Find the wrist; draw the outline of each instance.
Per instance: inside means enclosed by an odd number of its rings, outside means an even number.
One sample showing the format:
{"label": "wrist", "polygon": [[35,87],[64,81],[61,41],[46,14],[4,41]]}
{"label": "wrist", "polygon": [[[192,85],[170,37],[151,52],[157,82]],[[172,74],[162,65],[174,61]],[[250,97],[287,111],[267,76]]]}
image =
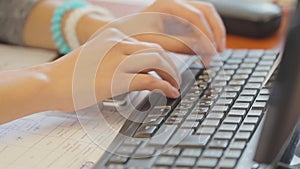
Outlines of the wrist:
{"label": "wrist", "polygon": [[80,19],[76,27],[76,29],[79,41],[80,41],[80,44],[82,44],[89,40],[89,39],[95,32],[111,21],[106,17],[98,14],[92,13],[84,16]]}

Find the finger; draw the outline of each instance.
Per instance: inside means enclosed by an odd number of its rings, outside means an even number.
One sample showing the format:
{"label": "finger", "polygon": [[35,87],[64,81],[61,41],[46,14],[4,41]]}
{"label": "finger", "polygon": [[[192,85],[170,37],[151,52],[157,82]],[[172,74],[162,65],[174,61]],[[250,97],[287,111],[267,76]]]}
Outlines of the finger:
{"label": "finger", "polygon": [[[131,40],[129,41],[125,40],[123,41],[117,45],[119,51],[123,51],[125,55],[131,55],[135,53],[142,52],[147,50],[148,51],[156,51],[163,50],[163,48],[158,44],[146,42],[144,42],[136,40]],[[135,38],[130,38],[133,39]]]}
{"label": "finger", "polygon": [[158,52],[141,52],[143,53],[139,53],[126,57],[120,65],[120,68],[122,72],[132,73],[136,74],[137,73],[147,73],[151,71],[153,71],[157,72],[159,76],[163,79],[167,81],[174,86],[174,87],[179,88],[181,79],[176,67],[173,62],[172,60],[164,58],[167,57]]}
{"label": "finger", "polygon": [[204,58],[202,58],[205,63],[207,66],[213,56],[217,53],[214,46],[211,44],[210,40],[205,37],[201,35],[197,34],[192,37],[182,36],[184,37],[178,36],[169,36],[162,34],[145,34],[134,37],[142,41],[146,41],[156,43],[158,43],[166,50],[178,53],[191,54],[196,54],[201,56]]}
{"label": "finger", "polygon": [[218,50],[221,51],[225,50],[226,46],[226,32],[225,27],[221,18],[216,10],[212,4],[203,2],[193,1],[189,1],[188,3],[200,10],[202,11],[205,16],[207,21],[215,36],[216,41]]}
{"label": "finger", "polygon": [[147,74],[138,74],[136,75],[130,75],[131,83],[129,89],[131,91],[149,90],[152,91],[160,91],[160,92],[168,97],[172,98],[176,98],[180,96],[178,89],[174,88],[171,84],[164,80],[159,79]]}
{"label": "finger", "polygon": [[183,41],[180,38],[176,37],[171,37],[164,34],[143,34],[135,36],[136,39],[147,42],[156,43],[160,45],[166,50],[173,52],[179,53],[190,54],[194,54],[193,50]]}
{"label": "finger", "polygon": [[[166,64],[160,68],[169,68],[169,67],[174,70],[173,72],[173,76],[175,72],[176,77],[176,81],[178,79],[177,84],[176,82],[177,85],[181,83],[181,78],[178,73],[176,66],[174,63],[160,45],[154,43],[150,43],[146,42],[134,41],[136,42],[130,42],[133,44],[129,47],[131,48],[129,50],[127,45],[126,47],[127,51],[126,49],[128,55],[136,55],[141,53],[145,53],[145,55],[147,55],[146,53],[153,53],[154,58],[149,58],[147,59],[152,59],[147,62],[153,65],[158,65],[161,63],[162,63]],[[143,60],[143,58],[137,58],[137,60]],[[159,59],[164,59],[164,62],[163,60],[159,61],[161,60]],[[148,55],[151,57],[151,54]],[[145,65],[148,66],[152,66],[150,65]]]}
{"label": "finger", "polygon": [[[172,8],[173,10],[173,14],[187,20],[188,21],[202,31],[215,46],[215,38],[213,33],[203,12],[189,4],[185,3],[178,3]],[[180,11],[182,12],[177,12]]]}

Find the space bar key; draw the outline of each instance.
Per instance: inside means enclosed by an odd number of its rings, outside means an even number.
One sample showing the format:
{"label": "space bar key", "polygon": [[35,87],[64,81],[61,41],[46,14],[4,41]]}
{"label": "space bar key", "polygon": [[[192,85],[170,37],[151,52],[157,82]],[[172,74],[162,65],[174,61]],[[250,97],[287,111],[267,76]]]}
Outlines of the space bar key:
{"label": "space bar key", "polygon": [[175,131],[177,127],[177,125],[164,125],[160,127],[156,134],[152,137],[148,143],[149,145],[160,146],[164,146],[168,141],[171,137]]}

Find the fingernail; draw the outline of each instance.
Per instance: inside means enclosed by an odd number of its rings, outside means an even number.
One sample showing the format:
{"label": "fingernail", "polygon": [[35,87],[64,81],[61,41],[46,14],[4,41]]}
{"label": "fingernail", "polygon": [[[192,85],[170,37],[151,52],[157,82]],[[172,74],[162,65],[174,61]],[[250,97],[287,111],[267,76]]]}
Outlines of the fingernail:
{"label": "fingernail", "polygon": [[173,98],[178,98],[180,95],[179,91],[177,91],[179,90],[174,87],[172,87],[172,94],[171,94]]}

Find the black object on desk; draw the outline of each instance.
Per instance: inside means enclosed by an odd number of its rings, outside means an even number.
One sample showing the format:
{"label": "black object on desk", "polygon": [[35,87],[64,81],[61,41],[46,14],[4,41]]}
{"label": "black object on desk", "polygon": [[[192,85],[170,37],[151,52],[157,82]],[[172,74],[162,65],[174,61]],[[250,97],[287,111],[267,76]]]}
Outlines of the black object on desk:
{"label": "black object on desk", "polygon": [[267,2],[263,2],[244,0],[201,0],[203,1],[213,3],[222,18],[228,33],[231,34],[246,36],[248,37],[261,38],[269,36],[276,32],[280,26],[282,14],[281,8],[277,5],[272,3]]}

